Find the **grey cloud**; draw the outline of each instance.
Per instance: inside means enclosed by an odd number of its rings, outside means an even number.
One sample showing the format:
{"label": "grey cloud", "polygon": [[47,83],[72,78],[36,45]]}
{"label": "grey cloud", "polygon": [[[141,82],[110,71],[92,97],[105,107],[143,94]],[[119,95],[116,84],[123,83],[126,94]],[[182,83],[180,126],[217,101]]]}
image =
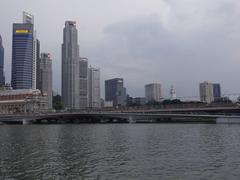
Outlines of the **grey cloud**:
{"label": "grey cloud", "polygon": [[[205,80],[221,82],[226,92],[237,92],[240,87],[236,84],[238,75],[236,72],[236,58],[240,57],[232,55],[237,53],[236,45],[240,39],[238,33],[232,34],[239,25],[232,22],[227,22],[227,28],[225,19],[209,26],[208,23],[198,29],[191,30],[186,34],[181,34],[181,31],[167,30],[162,24],[159,17],[154,15],[129,20],[112,24],[106,27],[104,31],[106,35],[106,41],[104,45],[107,50],[105,56],[107,64],[105,68],[110,67],[119,75],[124,77],[130,92],[134,93],[138,95],[143,95],[143,85],[148,82],[157,81],[162,83],[165,90],[165,95],[167,98],[170,85],[172,84],[176,86],[180,96],[198,95],[198,83]],[[233,16],[229,10],[229,18]],[[221,12],[215,12],[216,17]],[[232,90],[228,90],[229,87],[233,87]]]}

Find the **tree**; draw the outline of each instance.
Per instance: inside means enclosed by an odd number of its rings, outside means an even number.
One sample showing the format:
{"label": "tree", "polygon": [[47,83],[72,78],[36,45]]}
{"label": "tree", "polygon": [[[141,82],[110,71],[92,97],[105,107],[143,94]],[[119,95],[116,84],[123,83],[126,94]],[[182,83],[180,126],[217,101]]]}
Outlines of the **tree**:
{"label": "tree", "polygon": [[59,95],[53,96],[53,107],[55,110],[59,110],[63,109],[62,97],[58,94]]}
{"label": "tree", "polygon": [[222,98],[218,98],[214,100],[214,103],[232,103],[232,102],[229,97],[220,97]]}
{"label": "tree", "polygon": [[240,102],[240,96],[237,98],[238,102]]}

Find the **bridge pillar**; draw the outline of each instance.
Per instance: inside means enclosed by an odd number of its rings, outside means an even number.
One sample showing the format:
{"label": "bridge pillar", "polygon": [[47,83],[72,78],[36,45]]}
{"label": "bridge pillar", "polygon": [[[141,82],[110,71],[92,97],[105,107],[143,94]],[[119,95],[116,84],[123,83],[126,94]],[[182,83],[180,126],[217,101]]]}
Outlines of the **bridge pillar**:
{"label": "bridge pillar", "polygon": [[129,116],[128,118],[128,122],[132,124],[132,123],[136,123],[136,121],[133,116]]}
{"label": "bridge pillar", "polygon": [[22,119],[22,124],[25,125],[31,124],[30,120],[24,119]]}

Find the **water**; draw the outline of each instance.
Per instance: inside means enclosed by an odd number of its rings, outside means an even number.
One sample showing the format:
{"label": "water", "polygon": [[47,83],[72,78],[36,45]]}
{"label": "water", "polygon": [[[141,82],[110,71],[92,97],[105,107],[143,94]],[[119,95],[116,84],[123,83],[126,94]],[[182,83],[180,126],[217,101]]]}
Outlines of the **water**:
{"label": "water", "polygon": [[22,179],[26,180],[41,179],[98,179],[102,180],[106,179],[111,180],[181,180],[210,179],[219,180],[221,179],[240,180],[240,125],[192,124],[87,124],[85,125],[20,125],[0,126],[0,179]]}

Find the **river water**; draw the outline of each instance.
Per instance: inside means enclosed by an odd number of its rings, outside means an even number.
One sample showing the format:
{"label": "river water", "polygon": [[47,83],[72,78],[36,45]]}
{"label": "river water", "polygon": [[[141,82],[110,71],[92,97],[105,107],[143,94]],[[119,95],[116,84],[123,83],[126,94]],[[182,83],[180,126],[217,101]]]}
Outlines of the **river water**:
{"label": "river water", "polygon": [[26,180],[43,179],[60,179],[109,180],[184,180],[208,179],[219,180],[221,179],[240,180],[240,125],[195,124],[83,124],[75,125],[6,125],[0,126],[0,179],[22,179]]}

